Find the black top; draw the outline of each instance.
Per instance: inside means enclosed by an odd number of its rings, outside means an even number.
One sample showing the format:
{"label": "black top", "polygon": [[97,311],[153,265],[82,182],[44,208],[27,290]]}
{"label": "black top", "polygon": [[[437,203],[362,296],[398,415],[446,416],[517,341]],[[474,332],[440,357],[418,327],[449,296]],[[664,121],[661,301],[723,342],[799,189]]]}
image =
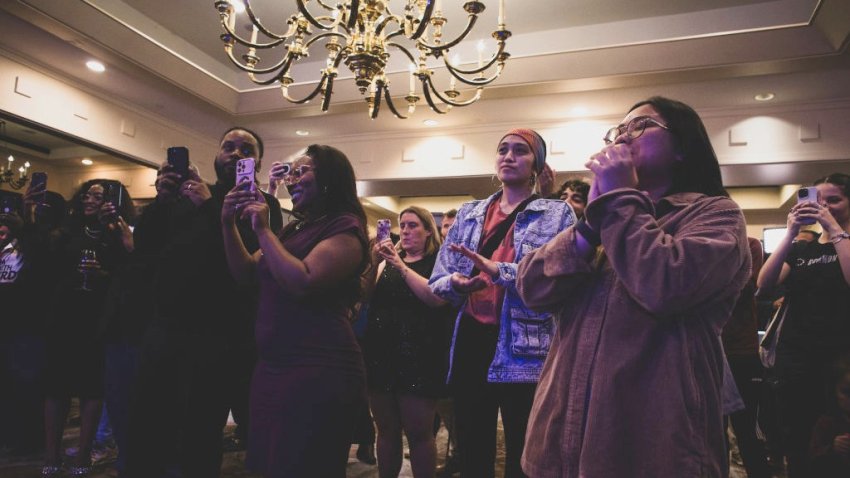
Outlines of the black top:
{"label": "black top", "polygon": [[806,242],[801,241],[794,244],[785,261],[792,268],[785,282],[787,292],[786,299],[791,301],[789,312],[780,335],[778,349],[790,351],[831,355],[844,350],[850,350],[850,288],[843,277],[834,245],[830,243]]}
{"label": "black top", "polygon": [[[182,197],[174,201],[153,203],[144,210],[134,231],[135,249],[127,274],[134,277],[123,277],[123,282],[130,290],[114,291],[116,296],[108,309],[108,330],[111,337],[124,337],[135,340],[150,320],[161,329],[222,337],[236,341],[252,341],[256,299],[254,287],[237,286],[229,271],[225,255],[221,224],[221,213],[224,197],[229,190],[225,185],[217,184],[209,187],[213,197],[197,207],[190,201]],[[262,193],[270,209],[270,227],[276,232],[283,226],[279,201],[272,196]],[[258,241],[249,224],[238,220],[237,225],[248,252],[258,250]],[[145,301],[146,296],[154,299]]]}
{"label": "black top", "polygon": [[[447,368],[448,349],[450,341],[452,312],[448,306],[432,308],[417,298],[396,268],[387,263],[378,281],[369,307],[365,343],[365,352],[369,387],[377,391],[410,393],[435,398],[443,394]],[[426,278],[430,277],[436,260],[436,253],[417,261],[406,264],[412,271]]]}

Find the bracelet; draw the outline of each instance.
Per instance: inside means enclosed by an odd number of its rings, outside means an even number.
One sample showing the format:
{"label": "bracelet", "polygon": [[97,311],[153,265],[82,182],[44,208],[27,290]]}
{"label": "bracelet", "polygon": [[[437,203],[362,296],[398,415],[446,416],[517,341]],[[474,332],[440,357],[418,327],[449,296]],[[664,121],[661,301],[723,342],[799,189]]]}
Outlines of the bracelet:
{"label": "bracelet", "polygon": [[599,233],[590,228],[590,227],[583,218],[576,222],[575,227],[576,231],[591,245],[594,247],[598,247],[601,243],[601,238]]}
{"label": "bracelet", "polygon": [[850,239],[850,233],[843,231],[842,232],[834,237],[830,238],[830,241],[832,244],[836,244],[841,241],[845,239]]}

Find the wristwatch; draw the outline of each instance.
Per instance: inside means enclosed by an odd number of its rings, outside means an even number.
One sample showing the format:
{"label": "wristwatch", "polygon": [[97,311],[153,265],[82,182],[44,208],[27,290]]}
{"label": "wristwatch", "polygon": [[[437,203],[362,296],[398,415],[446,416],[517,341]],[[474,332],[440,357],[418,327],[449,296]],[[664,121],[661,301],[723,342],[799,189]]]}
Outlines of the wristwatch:
{"label": "wristwatch", "polygon": [[847,231],[842,231],[841,233],[830,238],[830,242],[833,244],[837,244],[839,242],[844,239],[850,239],[850,233],[846,232]]}

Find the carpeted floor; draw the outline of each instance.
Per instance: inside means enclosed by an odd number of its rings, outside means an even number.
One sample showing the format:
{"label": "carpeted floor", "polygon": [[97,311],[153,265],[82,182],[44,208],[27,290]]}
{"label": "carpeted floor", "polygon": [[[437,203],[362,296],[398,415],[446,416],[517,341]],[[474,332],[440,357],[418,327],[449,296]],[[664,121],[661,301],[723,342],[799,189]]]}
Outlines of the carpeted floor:
{"label": "carpeted floor", "polygon": [[[40,469],[44,457],[40,454],[26,457],[16,457],[0,456],[0,478],[34,478],[40,476]],[[258,476],[247,472],[244,467],[245,451],[237,451],[224,453],[221,478],[259,478]],[[357,460],[355,455],[357,447],[353,446],[350,451],[347,473],[347,478],[378,478],[377,466],[363,463]],[[74,405],[63,439],[65,449],[76,446],[79,433],[79,420],[76,407]],[[114,452],[101,463],[96,466],[90,478],[114,478],[118,476],[112,465],[115,459]],[[501,477],[504,472],[504,445],[501,437],[502,429],[499,422],[499,437],[497,447],[496,477]],[[445,428],[441,428],[437,436],[438,466],[443,464],[445,460],[447,433]],[[746,472],[733,460],[730,478],[746,478]],[[399,478],[412,478],[409,460],[405,458]],[[225,431],[225,436],[232,434],[233,426],[229,425]],[[778,473],[775,478],[784,478],[784,473]]]}

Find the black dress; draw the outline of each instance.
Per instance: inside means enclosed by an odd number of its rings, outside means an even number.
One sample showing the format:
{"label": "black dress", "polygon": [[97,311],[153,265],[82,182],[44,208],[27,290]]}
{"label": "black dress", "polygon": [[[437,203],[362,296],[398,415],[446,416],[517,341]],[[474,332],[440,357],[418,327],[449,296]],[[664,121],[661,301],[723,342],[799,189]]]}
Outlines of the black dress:
{"label": "black dress", "polygon": [[[398,270],[387,264],[379,278],[369,307],[365,350],[369,390],[380,392],[405,393],[431,398],[439,398],[445,394],[445,382],[451,329],[450,325],[451,313],[448,307],[431,308],[417,298],[408,286]],[[436,258],[436,253],[417,261],[406,263],[411,270],[424,277],[430,277]]]}

